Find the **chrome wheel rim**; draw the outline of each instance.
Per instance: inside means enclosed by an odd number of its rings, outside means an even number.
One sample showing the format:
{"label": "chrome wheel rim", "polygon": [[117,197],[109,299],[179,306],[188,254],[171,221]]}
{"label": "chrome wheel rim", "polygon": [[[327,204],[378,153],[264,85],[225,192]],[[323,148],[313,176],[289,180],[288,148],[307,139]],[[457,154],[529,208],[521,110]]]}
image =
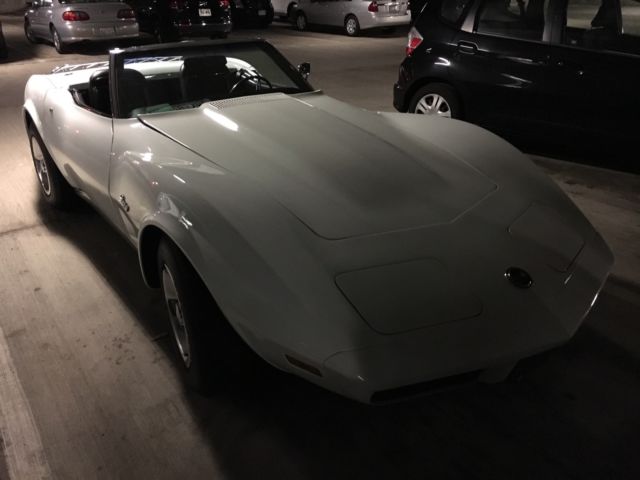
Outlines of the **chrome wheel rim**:
{"label": "chrome wheel rim", "polygon": [[352,18],[351,18],[347,20],[346,25],[346,29],[348,34],[350,35],[354,35],[356,31],[357,26],[356,25],[356,20]]}
{"label": "chrome wheel rim", "polygon": [[298,15],[297,20],[296,18],[298,30],[299,29],[302,30],[304,30],[306,26],[306,21],[304,15]]}
{"label": "chrome wheel rim", "polygon": [[56,50],[60,50],[60,39],[57,31],[55,30],[53,30],[52,34],[53,38],[53,42],[56,49]]}
{"label": "chrome wheel rim", "polygon": [[34,136],[31,136],[31,143],[32,155],[37,175],[42,188],[46,196],[50,196],[51,192],[51,184],[49,174],[43,152],[38,142]]}
{"label": "chrome wheel rim", "polygon": [[162,274],[163,289],[171,326],[174,338],[184,365],[189,369],[191,362],[191,355],[189,343],[189,332],[185,321],[182,307],[172,275],[167,265],[163,265]]}
{"label": "chrome wheel rim", "polygon": [[445,118],[451,118],[451,110],[449,105],[445,98],[440,95],[432,93],[433,94],[428,94],[422,97],[415,107],[415,114],[436,115]]}

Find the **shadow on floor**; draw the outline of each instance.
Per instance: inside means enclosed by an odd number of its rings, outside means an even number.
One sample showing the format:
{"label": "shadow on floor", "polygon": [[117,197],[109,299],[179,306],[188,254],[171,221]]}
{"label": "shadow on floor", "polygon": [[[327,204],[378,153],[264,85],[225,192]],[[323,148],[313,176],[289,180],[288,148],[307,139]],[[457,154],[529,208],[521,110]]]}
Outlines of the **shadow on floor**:
{"label": "shadow on floor", "polygon": [[[522,362],[507,382],[495,385],[475,385],[385,407],[372,407],[352,402],[262,364],[239,385],[206,399],[194,393],[188,395],[192,413],[210,447],[211,454],[229,479],[392,479],[459,478],[463,479],[640,478],[640,465],[636,450],[640,442],[640,410],[636,399],[640,398],[640,306],[615,293],[622,287],[608,285],[580,332],[565,346]],[[154,338],[165,330],[157,321],[165,316],[160,293],[146,289],[141,279],[135,251],[92,208],[82,203],[72,212],[56,212],[41,202],[38,209],[48,229],[76,244]],[[167,355],[172,355],[168,340],[162,345]],[[610,327],[624,325],[623,330]]]}

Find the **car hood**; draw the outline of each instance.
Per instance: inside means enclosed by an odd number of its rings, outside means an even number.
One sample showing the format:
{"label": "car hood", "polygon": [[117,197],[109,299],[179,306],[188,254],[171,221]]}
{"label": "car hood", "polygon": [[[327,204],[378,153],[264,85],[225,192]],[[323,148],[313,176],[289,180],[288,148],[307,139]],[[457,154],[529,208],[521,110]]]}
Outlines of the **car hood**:
{"label": "car hood", "polygon": [[321,94],[291,96],[276,93],[207,103],[197,109],[139,116],[140,121],[226,170],[248,178],[270,194],[317,235],[330,239],[340,239],[451,222],[478,203],[498,187],[492,180],[472,166],[423,138],[419,143],[396,129],[379,114],[358,109]]}

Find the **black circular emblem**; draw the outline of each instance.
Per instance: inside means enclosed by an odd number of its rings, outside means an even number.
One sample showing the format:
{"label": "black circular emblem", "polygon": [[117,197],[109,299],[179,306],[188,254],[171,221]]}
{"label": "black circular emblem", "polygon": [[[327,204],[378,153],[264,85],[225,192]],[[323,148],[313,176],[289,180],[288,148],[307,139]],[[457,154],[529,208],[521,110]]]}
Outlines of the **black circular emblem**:
{"label": "black circular emblem", "polygon": [[520,268],[516,267],[509,267],[505,272],[505,277],[516,287],[525,289],[531,287],[533,283],[532,277],[524,270]]}

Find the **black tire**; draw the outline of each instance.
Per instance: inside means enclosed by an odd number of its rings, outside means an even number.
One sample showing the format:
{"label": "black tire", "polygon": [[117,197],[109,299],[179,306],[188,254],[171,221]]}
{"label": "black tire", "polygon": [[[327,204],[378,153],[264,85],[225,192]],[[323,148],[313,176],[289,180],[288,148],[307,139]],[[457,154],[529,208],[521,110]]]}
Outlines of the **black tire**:
{"label": "black tire", "polygon": [[34,35],[30,25],[30,22],[26,19],[24,25],[24,30],[25,36],[28,42],[32,44],[36,44],[40,42],[37,36]]}
{"label": "black tire", "polygon": [[[201,279],[184,254],[169,239],[164,239],[159,244],[157,258],[157,268],[168,312],[170,333],[180,368],[183,372],[186,383],[190,388],[206,395],[222,390],[237,380],[242,378],[247,367],[250,351],[229,324]],[[186,335],[182,335],[182,344],[188,346],[188,355],[184,355],[186,350],[181,347],[172,319],[177,319],[175,312],[180,311]],[[164,278],[167,271],[175,289],[177,304],[171,300],[171,287]]]}
{"label": "black tire", "polygon": [[360,32],[360,27],[359,22],[356,16],[352,15],[348,15],[345,19],[344,24],[344,30],[346,35],[353,37],[358,36]]}
{"label": "black tire", "polygon": [[35,126],[31,124],[28,129],[29,142],[33,161],[41,192],[44,199],[47,203],[57,208],[65,208],[70,206],[75,196],[73,190],[62,175],[49,154]]}
{"label": "black tire", "polygon": [[463,115],[462,106],[458,96],[453,88],[449,85],[442,83],[432,83],[420,88],[412,97],[409,106],[408,113],[422,113],[417,111],[418,105],[423,98],[433,95],[441,96],[445,101],[448,109],[450,113],[450,117],[456,119],[462,119]]}
{"label": "black tire", "polygon": [[308,30],[308,24],[306,15],[302,12],[298,12],[295,17],[295,26],[298,31],[304,31]]}
{"label": "black tire", "polygon": [[296,7],[297,7],[297,2],[290,2],[288,6],[287,5],[286,16],[287,17],[283,17],[283,20],[286,20],[291,21],[293,17],[292,17]]}
{"label": "black tire", "polygon": [[67,53],[68,49],[68,46],[64,43],[62,41],[55,27],[51,26],[50,28],[52,41],[54,46],[56,50],[59,54],[63,54]]}

